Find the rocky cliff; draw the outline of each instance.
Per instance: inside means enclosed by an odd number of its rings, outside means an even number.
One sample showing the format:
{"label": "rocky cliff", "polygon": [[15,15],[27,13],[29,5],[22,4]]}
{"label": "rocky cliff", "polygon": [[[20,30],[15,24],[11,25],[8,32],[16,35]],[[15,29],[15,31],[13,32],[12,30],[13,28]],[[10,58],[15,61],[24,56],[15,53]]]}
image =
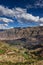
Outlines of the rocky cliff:
{"label": "rocky cliff", "polygon": [[16,28],[5,30],[1,31],[0,34],[0,40],[13,40],[23,38],[27,38],[27,39],[35,41],[37,38],[37,42],[39,38],[42,42],[43,40],[43,27],[30,27],[28,28]]}
{"label": "rocky cliff", "polygon": [[[43,47],[43,46],[41,46],[40,46],[41,43],[43,45],[43,26],[39,27],[33,27],[21,28],[17,28],[9,29],[1,31],[0,32],[0,40],[4,40],[9,41],[10,44],[13,40],[13,43],[24,43],[26,47],[27,44],[27,48],[29,46],[30,48],[30,45],[36,45],[34,48],[36,47]],[[33,46],[31,46],[31,47],[32,47]],[[39,44],[39,45],[38,45],[38,44]]]}
{"label": "rocky cliff", "polygon": [[16,28],[5,30],[1,31],[0,34],[0,40],[12,40],[21,39],[26,41],[26,38],[29,42],[33,41],[34,42],[43,42],[43,27],[31,27],[29,28]]}

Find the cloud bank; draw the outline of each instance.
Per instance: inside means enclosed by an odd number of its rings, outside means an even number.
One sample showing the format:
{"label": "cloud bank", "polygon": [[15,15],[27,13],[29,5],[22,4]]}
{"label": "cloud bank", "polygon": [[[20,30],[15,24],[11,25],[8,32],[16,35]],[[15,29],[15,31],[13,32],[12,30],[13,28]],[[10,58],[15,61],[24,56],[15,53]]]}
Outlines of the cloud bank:
{"label": "cloud bank", "polygon": [[13,22],[13,20],[11,19],[5,18],[1,18],[0,16],[0,21],[7,23],[9,22]]}
{"label": "cloud bank", "polygon": [[[27,13],[27,9],[19,8],[19,7],[18,8],[12,8],[12,9],[10,9],[8,7],[4,7],[4,6],[0,5],[0,23],[2,21],[2,22],[5,22],[7,25],[9,22],[12,22],[13,23],[14,22],[14,18],[16,18],[18,22],[22,24],[22,23],[25,23],[25,22],[38,22],[43,24],[43,17],[41,18],[39,16],[33,16],[32,14]],[[6,26],[1,24],[0,24],[0,28],[1,28],[1,25],[3,26]],[[9,18],[6,18],[6,16],[9,17]],[[4,18],[2,16],[5,16]],[[10,17],[12,18],[10,19]],[[22,23],[21,22],[22,22]],[[39,25],[40,25],[40,24]]]}

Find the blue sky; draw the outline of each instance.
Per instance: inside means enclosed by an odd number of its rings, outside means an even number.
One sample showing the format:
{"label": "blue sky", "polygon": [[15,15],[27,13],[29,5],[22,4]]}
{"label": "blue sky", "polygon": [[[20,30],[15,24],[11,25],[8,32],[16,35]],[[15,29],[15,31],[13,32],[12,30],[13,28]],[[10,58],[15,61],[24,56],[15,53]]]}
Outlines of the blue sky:
{"label": "blue sky", "polygon": [[43,26],[43,0],[0,0],[0,29],[3,29],[17,27],[31,27],[34,26],[32,27],[37,26]]}

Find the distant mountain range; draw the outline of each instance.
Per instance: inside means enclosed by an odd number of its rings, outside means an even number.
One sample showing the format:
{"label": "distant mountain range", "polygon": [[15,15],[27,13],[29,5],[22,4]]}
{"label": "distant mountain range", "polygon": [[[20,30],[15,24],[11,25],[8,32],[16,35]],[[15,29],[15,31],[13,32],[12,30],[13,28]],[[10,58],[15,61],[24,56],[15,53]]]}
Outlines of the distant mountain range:
{"label": "distant mountain range", "polygon": [[[14,43],[15,45],[16,43],[19,44],[20,43],[24,44],[24,48],[26,46],[27,48],[31,46],[32,47],[33,45],[36,45],[35,47],[43,47],[43,46],[40,46],[41,43],[43,45],[43,26],[40,26],[40,27],[27,27],[27,28],[21,28],[19,27],[19,28],[12,28],[12,29],[0,30],[1,32],[0,32],[0,40],[4,41],[4,40],[10,43]],[[32,45],[32,46],[31,45]]]}
{"label": "distant mountain range", "polygon": [[43,26],[40,27],[33,27],[21,28],[15,28],[3,30],[0,30],[1,31],[0,34],[0,40],[20,40],[25,42],[26,43],[31,43],[29,44],[34,43],[38,43],[36,44],[41,43],[43,42]]}
{"label": "distant mountain range", "polygon": [[7,30],[0,29],[1,33],[0,31],[0,40],[12,40],[24,38],[28,38],[29,41],[29,39],[35,41],[37,38],[37,42],[40,37],[42,39],[39,39],[43,41],[42,38],[43,40],[43,26],[40,27],[33,27],[21,28],[20,27],[18,28],[6,29]]}

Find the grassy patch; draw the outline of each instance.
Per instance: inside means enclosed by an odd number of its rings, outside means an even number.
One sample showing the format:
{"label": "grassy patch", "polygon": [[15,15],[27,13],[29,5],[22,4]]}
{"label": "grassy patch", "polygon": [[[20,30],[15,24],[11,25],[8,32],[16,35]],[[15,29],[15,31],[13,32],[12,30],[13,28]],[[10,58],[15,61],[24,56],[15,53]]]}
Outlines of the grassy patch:
{"label": "grassy patch", "polygon": [[0,54],[4,54],[5,52],[5,50],[0,49]]}

